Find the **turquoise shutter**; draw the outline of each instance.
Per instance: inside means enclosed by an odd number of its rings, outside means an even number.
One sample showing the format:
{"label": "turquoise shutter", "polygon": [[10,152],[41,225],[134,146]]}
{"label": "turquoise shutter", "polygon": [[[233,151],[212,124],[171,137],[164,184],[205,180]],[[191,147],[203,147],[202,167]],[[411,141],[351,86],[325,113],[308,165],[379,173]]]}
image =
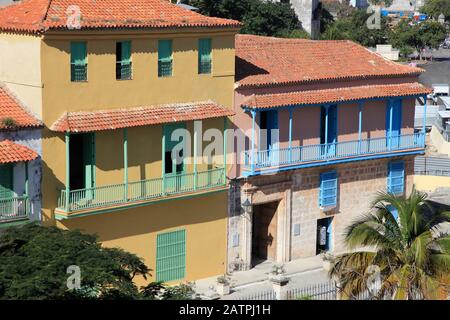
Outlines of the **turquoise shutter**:
{"label": "turquoise shutter", "polygon": [[212,43],[211,39],[199,39],[198,51],[199,57],[198,56],[199,72],[201,74],[206,74],[211,72],[211,61]]}
{"label": "turquoise shutter", "polygon": [[165,282],[183,279],[185,277],[186,267],[186,232],[184,229],[171,232],[157,234],[156,266],[156,281],[160,281]]}
{"label": "turquoise shutter", "polygon": [[158,76],[160,77],[167,76],[171,76],[172,74],[172,41],[170,40],[159,40],[158,45]]}
{"label": "turquoise shutter", "polygon": [[6,164],[8,165],[0,165],[0,199],[4,198],[8,198],[13,196],[13,169],[12,165]]}
{"label": "turquoise shutter", "polygon": [[122,42],[121,59],[122,65],[126,64],[127,66],[130,62],[131,64],[131,41],[124,41]]}
{"label": "turquoise shutter", "polygon": [[[85,188],[87,189],[95,187],[95,133],[86,133],[83,137],[83,158],[85,173]],[[88,193],[92,196],[92,194]]]}
{"label": "turquoise shutter", "polygon": [[404,164],[403,160],[398,162],[393,162],[389,163],[388,168],[388,192],[394,194],[402,194],[404,191]]}
{"label": "turquoise shutter", "polygon": [[86,43],[84,42],[71,42],[71,63],[78,66],[82,66],[86,65],[87,61],[87,54]]}
{"label": "turquoise shutter", "polygon": [[337,205],[337,171],[331,171],[333,172],[322,173],[320,177],[319,203],[321,207],[329,207]]}

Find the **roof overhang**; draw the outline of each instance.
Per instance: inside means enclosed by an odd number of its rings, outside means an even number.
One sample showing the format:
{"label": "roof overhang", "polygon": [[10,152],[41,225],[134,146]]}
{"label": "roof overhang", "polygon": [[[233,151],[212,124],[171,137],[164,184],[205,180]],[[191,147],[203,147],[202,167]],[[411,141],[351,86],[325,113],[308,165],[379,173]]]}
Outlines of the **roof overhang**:
{"label": "roof overhang", "polygon": [[36,152],[25,146],[21,145],[9,140],[5,140],[0,142],[0,164],[4,164],[31,161],[37,158],[38,154]]}
{"label": "roof overhang", "polygon": [[230,109],[209,101],[204,102],[199,102],[161,105],[123,109],[114,109],[94,111],[69,112],[62,115],[49,129],[56,132],[80,133],[100,131],[151,125],[200,120],[232,116],[236,113]]}
{"label": "roof overhang", "polygon": [[241,107],[245,109],[272,109],[288,107],[292,107],[314,105],[320,105],[342,103],[347,103],[359,101],[390,98],[409,97],[418,97],[426,95],[433,91],[419,83],[402,83],[400,84],[378,85],[355,86],[331,89],[313,90],[268,94],[252,95],[241,104]]}

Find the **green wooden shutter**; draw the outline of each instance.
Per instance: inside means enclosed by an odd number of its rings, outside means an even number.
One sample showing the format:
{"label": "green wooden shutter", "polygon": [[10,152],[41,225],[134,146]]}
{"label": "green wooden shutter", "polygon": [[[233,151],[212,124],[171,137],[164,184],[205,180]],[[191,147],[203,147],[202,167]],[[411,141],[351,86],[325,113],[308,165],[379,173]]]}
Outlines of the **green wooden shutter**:
{"label": "green wooden shutter", "polygon": [[131,41],[125,41],[121,42],[122,47],[121,54],[122,54],[121,59],[122,64],[129,64],[131,61]]}
{"label": "green wooden shutter", "polygon": [[186,267],[186,232],[184,229],[171,232],[157,234],[156,270],[156,281],[161,281],[165,282],[183,279],[185,277]]}
{"label": "green wooden shutter", "polygon": [[200,74],[204,74],[211,73],[211,56],[212,48],[211,39],[207,38],[209,39],[199,39],[198,50],[198,60],[199,72]]}
{"label": "green wooden shutter", "polygon": [[13,190],[13,169],[12,165],[6,164],[8,165],[0,165],[0,199],[12,197],[14,193]]}
{"label": "green wooden shutter", "polygon": [[95,187],[95,133],[88,133],[83,135],[83,159],[85,170],[85,188],[91,188]]}
{"label": "green wooden shutter", "polygon": [[84,42],[71,42],[71,63],[75,65],[82,66],[86,65],[87,61],[87,54],[86,43]]}
{"label": "green wooden shutter", "polygon": [[158,45],[158,76],[160,77],[171,76],[172,74],[172,40],[159,40]]}

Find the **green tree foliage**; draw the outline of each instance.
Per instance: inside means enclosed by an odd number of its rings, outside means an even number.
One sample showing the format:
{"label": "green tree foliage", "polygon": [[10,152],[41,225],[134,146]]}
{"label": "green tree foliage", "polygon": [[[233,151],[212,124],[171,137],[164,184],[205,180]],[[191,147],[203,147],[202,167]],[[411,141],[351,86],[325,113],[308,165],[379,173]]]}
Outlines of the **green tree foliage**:
{"label": "green tree foliage", "polygon": [[[339,256],[333,259],[330,276],[338,279],[343,295],[348,298],[354,297],[366,291],[369,287],[370,281],[373,277],[374,266],[379,267],[379,278],[382,286],[375,297],[380,298],[389,297],[395,299],[438,299],[447,296],[450,283],[450,236],[440,232],[439,224],[450,221],[450,213],[434,209],[427,200],[425,194],[413,190],[408,198],[395,196],[391,194],[383,193],[378,196],[371,206],[372,210],[354,222],[346,229],[345,240],[350,250],[356,250]],[[398,221],[391,213],[393,207],[398,211]],[[357,250],[360,248],[369,248],[366,250]]]}
{"label": "green tree foliage", "polygon": [[421,12],[422,12],[434,18],[435,19],[437,19],[441,13],[444,14],[446,21],[450,21],[450,1],[448,0],[427,0],[422,8],[421,7]]}
{"label": "green tree foliage", "polygon": [[[150,271],[140,258],[135,255],[116,248],[105,248],[96,242],[96,236],[83,234],[77,231],[68,231],[59,229],[55,227],[44,227],[34,224],[28,224],[21,227],[14,227],[6,229],[0,237],[0,299],[135,299],[140,297],[136,286],[133,282],[133,278],[138,275],[146,277]],[[67,273],[67,268],[72,265],[80,266],[81,272],[81,290],[68,290],[67,285],[67,279],[71,275]]]}
{"label": "green tree foliage", "polygon": [[307,36],[306,32],[302,29],[297,17],[293,9],[289,3],[284,3],[267,1],[253,0],[185,0],[185,2],[198,8],[200,13],[210,16],[227,18],[237,20],[243,24],[241,33],[269,36],[290,37],[290,38],[299,37],[303,38]]}
{"label": "green tree foliage", "polygon": [[399,49],[401,54],[405,55],[417,51],[421,58],[423,49],[428,47],[437,49],[444,39],[445,41],[446,33],[445,27],[435,21],[428,20],[418,24],[411,24],[406,21],[402,21],[393,28],[389,35],[389,41],[394,47]]}
{"label": "green tree foliage", "polygon": [[387,20],[383,17],[381,20],[380,29],[368,29],[367,22],[371,14],[367,14],[365,10],[354,10],[348,18],[339,19],[327,26],[322,34],[322,39],[327,40],[339,40],[348,39],[359,43],[364,46],[373,47],[377,45],[386,43],[387,39]]}

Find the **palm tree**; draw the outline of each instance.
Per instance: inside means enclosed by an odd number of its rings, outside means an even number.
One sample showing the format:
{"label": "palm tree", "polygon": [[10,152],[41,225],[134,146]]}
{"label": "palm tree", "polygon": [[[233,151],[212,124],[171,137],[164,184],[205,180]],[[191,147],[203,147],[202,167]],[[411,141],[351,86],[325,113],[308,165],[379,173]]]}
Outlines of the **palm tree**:
{"label": "palm tree", "polygon": [[[375,299],[385,298],[400,299],[437,299],[443,295],[447,296],[450,282],[450,235],[442,231],[440,224],[450,221],[450,213],[434,209],[426,195],[414,189],[408,198],[398,197],[388,193],[380,193],[371,205],[371,211],[354,222],[345,230],[345,241],[351,252],[343,254],[332,259],[330,277],[338,280],[340,292],[345,297],[350,298],[355,297],[371,289],[371,282],[374,278],[373,270],[379,271],[378,292],[373,294]],[[362,251],[356,248],[364,248]]]}

